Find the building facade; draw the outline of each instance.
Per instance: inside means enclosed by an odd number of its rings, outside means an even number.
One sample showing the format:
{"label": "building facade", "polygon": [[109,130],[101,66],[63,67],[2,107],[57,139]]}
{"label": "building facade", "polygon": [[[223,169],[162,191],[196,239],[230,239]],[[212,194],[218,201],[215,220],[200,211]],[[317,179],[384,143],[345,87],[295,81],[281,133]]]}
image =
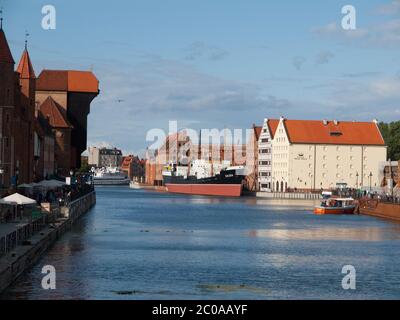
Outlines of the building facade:
{"label": "building facade", "polygon": [[122,156],[122,151],[116,148],[108,148],[88,147],[88,162],[89,166],[92,166],[97,168],[106,167],[119,167],[121,164],[123,159]]}
{"label": "building facade", "polygon": [[39,180],[54,174],[67,175],[71,169],[80,168],[80,155],[86,148],[86,139],[87,117],[90,110],[90,103],[99,92],[97,79],[91,72],[79,71],[62,71],[44,70],[37,79],[26,43],[18,67],[14,70],[15,64],[2,25],[0,29],[0,193],[21,184]]}
{"label": "building facade", "polygon": [[334,189],[339,185],[346,185],[350,188],[372,188],[381,186],[380,175],[380,163],[387,160],[387,148],[381,134],[376,121],[368,122],[312,121],[302,120],[289,120],[281,118],[277,127],[275,135],[272,141],[272,191],[284,192],[291,190],[302,190],[307,191],[325,189]]}
{"label": "building facade", "polygon": [[271,192],[273,188],[272,185],[272,142],[277,127],[279,123],[279,120],[273,119],[264,119],[264,121],[258,142],[258,190],[264,192]]}
{"label": "building facade", "polygon": [[62,70],[43,70],[38,77],[36,88],[36,100],[39,105],[43,103],[49,96],[63,108],[66,114],[68,120],[72,126],[71,135],[71,148],[70,157],[73,170],[81,167],[81,155],[87,148],[87,119],[90,112],[90,105],[92,101],[100,92],[98,80],[92,72],[88,71]]}

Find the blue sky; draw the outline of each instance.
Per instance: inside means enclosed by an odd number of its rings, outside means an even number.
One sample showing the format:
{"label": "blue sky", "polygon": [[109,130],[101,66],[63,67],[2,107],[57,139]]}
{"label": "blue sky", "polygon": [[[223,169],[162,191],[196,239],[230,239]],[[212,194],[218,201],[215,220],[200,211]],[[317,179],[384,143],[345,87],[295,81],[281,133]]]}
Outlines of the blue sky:
{"label": "blue sky", "polygon": [[[204,0],[136,1],[52,0],[46,1],[0,0],[4,10],[4,26],[15,60],[19,59],[23,46],[25,29],[29,31],[29,49],[37,75],[43,69],[91,69],[100,80],[101,94],[93,103],[89,120],[88,144],[116,145],[127,152],[142,153],[147,144],[145,140],[146,132],[151,128],[167,128],[169,120],[178,120],[179,127],[204,128],[249,128],[253,123],[261,124],[264,118],[284,116],[289,118],[306,119],[378,120],[391,121],[400,119],[400,0],[339,1],[333,0],[284,1]],[[341,27],[341,7],[348,3],[357,9],[357,31],[344,31]],[[57,11],[57,30],[41,29],[42,5],[53,4]]]}

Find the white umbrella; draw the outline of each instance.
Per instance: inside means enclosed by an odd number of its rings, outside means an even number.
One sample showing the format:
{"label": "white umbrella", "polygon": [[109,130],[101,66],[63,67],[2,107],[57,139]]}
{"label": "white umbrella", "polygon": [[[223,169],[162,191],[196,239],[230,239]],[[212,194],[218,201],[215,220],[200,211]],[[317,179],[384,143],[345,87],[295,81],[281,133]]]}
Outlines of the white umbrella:
{"label": "white umbrella", "polygon": [[15,203],[19,205],[25,205],[36,204],[36,201],[30,198],[24,196],[18,193],[15,193],[13,194],[2,199],[0,199],[7,203]]}
{"label": "white umbrella", "polygon": [[5,201],[4,199],[0,199],[0,204],[12,205],[16,205],[16,203],[14,202]]}
{"label": "white umbrella", "polygon": [[19,187],[17,188],[31,188],[34,186],[31,184],[22,184],[17,186]]}

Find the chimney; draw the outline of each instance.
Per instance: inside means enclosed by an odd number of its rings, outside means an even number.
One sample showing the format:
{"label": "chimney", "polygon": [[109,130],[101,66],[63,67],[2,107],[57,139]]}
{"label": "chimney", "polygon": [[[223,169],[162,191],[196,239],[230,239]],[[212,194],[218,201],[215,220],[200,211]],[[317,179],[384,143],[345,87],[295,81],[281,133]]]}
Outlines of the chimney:
{"label": "chimney", "polygon": [[334,125],[338,125],[338,121],[336,120],[332,121],[334,122]]}
{"label": "chimney", "polygon": [[323,121],[324,126],[325,126],[329,123],[328,122],[325,118]]}

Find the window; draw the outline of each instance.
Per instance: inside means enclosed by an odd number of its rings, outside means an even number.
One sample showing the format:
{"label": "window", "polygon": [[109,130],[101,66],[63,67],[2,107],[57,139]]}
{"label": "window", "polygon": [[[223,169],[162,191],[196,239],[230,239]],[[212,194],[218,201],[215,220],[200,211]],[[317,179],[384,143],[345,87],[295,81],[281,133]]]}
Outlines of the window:
{"label": "window", "polygon": [[260,141],[263,143],[268,143],[269,141],[269,139],[267,138],[265,138]]}

